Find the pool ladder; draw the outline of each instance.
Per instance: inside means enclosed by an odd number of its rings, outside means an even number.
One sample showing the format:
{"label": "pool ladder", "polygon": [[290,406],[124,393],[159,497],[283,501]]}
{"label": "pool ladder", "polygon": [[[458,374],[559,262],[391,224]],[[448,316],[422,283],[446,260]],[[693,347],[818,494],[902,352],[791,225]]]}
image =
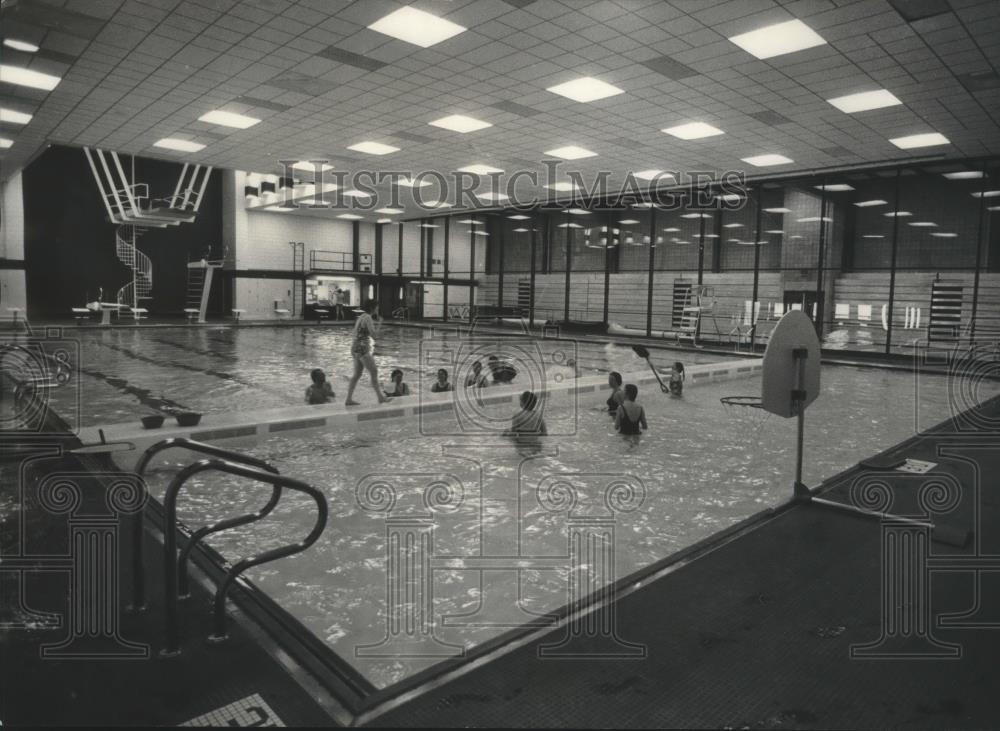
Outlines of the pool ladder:
{"label": "pool ladder", "polygon": [[[257,521],[269,515],[280,500],[284,488],[305,493],[317,503],[317,520],[305,539],[238,560],[226,573],[218,587],[214,599],[214,630],[209,640],[222,641],[227,637],[225,607],[228,592],[243,572],[252,567],[305,551],[319,538],[326,526],[328,511],[326,498],[320,490],[304,482],[280,475],[277,469],[260,459],[193,440],[180,437],[164,440],[148,448],[137,463],[136,472],[142,477],[155,454],[171,448],[179,448],[208,455],[215,458],[199,460],[183,468],[169,483],[164,498],[164,562],[165,594],[164,647],[160,655],[173,656],[180,652],[178,620],[178,600],[189,595],[187,563],[192,550],[209,535]],[[185,483],[196,474],[209,471],[222,472],[243,477],[272,486],[271,496],[265,505],[255,512],[229,518],[202,527],[192,532],[177,555],[178,526],[176,512],[177,497]],[[141,611],[145,605],[145,569],[143,559],[143,511],[138,511],[133,519],[132,532],[133,574],[133,611]]]}

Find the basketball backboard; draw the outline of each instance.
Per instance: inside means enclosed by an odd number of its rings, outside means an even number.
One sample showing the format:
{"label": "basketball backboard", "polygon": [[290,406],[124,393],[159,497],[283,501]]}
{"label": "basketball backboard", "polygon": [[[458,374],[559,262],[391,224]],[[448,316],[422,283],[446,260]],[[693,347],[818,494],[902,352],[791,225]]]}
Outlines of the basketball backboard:
{"label": "basketball backboard", "polygon": [[[820,393],[820,343],[813,323],[803,311],[795,310],[784,315],[772,331],[763,359],[761,406],[766,411],[787,418],[797,415],[793,401],[792,391],[799,387],[806,392],[802,407],[806,408]],[[805,356],[801,386],[798,385],[799,360],[795,355],[796,351],[804,352]]]}

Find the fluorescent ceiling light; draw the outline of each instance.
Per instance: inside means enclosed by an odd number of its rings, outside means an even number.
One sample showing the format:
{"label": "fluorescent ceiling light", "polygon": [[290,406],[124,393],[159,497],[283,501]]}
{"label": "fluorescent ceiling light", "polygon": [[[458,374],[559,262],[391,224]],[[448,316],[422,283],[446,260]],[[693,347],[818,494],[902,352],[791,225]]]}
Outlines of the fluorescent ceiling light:
{"label": "fluorescent ceiling light", "polygon": [[984,173],[981,171],[959,171],[955,172],[945,173],[942,175],[947,179],[953,180],[974,179],[979,179],[984,177]]}
{"label": "fluorescent ceiling light", "polygon": [[578,102],[589,102],[624,93],[624,90],[593,77],[583,77],[578,79],[548,88],[548,91],[571,99]]}
{"label": "fluorescent ceiling light", "polygon": [[885,235],[863,235],[862,238],[867,239],[883,239]]}
{"label": "fluorescent ceiling light", "polygon": [[383,207],[385,208],[375,209],[375,212],[387,215],[395,215],[403,213],[404,209],[395,208],[387,207]]}
{"label": "fluorescent ceiling light", "polygon": [[525,228],[516,228],[512,231],[520,233],[529,232],[529,229]]}
{"label": "fluorescent ceiling light", "polygon": [[1000,190],[988,190],[990,191],[975,192],[970,195],[976,198],[987,198],[1000,197]]}
{"label": "fluorescent ceiling light", "polygon": [[854,188],[847,184],[831,184],[827,185],[819,185],[814,187],[819,190],[823,190],[829,192],[842,192],[854,190]]}
{"label": "fluorescent ceiling light", "polygon": [[587,210],[578,208],[574,208],[570,209],[567,209],[567,213],[575,215],[590,215],[591,212]]}
{"label": "fluorescent ceiling light", "polygon": [[557,227],[564,228],[582,228],[584,227],[580,224],[569,222],[565,223],[557,224]]}
{"label": "fluorescent ceiling light", "polygon": [[154,142],[152,146],[167,149],[185,152],[196,152],[205,148],[205,145],[188,140],[173,138],[164,138]]}
{"label": "fluorescent ceiling light", "polygon": [[729,40],[759,59],[765,59],[826,44],[825,40],[808,26],[800,20],[796,19],[763,27],[756,30],[730,37]]}
{"label": "fluorescent ceiling light", "polygon": [[425,187],[431,185],[431,181],[421,179],[418,183],[415,179],[408,178],[400,178],[395,181],[398,186],[411,187],[409,188],[420,187]]}
{"label": "fluorescent ceiling light", "polygon": [[393,223],[392,219],[386,218],[379,218],[381,219],[377,219],[376,223],[380,224]]}
{"label": "fluorescent ceiling light", "polygon": [[664,129],[660,131],[685,140],[690,140],[697,139],[724,134],[722,130],[703,122],[692,122]]}
{"label": "fluorescent ceiling light", "polygon": [[443,208],[449,208],[454,207],[449,202],[435,200],[436,201],[427,201],[422,204],[427,207],[442,209]]}
{"label": "fluorescent ceiling light", "polygon": [[6,138],[0,137],[0,149],[6,149],[10,148],[13,144],[13,140]]}
{"label": "fluorescent ceiling light", "polygon": [[704,234],[703,238],[710,239],[719,238],[719,235],[715,234]]}
{"label": "fluorescent ceiling light", "polygon": [[241,129],[246,129],[260,123],[260,119],[240,114],[218,110],[214,110],[199,117],[199,121],[219,125]]}
{"label": "fluorescent ceiling light", "polygon": [[4,64],[0,64],[0,82],[12,84],[50,91],[56,87],[61,81],[60,77],[31,70],[21,67]]}
{"label": "fluorescent ceiling light", "polygon": [[466,224],[473,225],[481,225],[485,222],[475,219],[461,219],[456,222]]}
{"label": "fluorescent ceiling light", "polygon": [[512,215],[508,216],[509,219],[516,220],[526,220],[530,218],[529,216],[521,214],[514,214],[516,215]]}
{"label": "fluorescent ceiling light", "polygon": [[[305,160],[300,160],[292,165],[292,169],[310,172],[315,172],[316,166],[312,163]],[[323,172],[334,169],[332,165],[325,163],[321,163],[320,167]]]}
{"label": "fluorescent ceiling light", "polygon": [[35,53],[39,50],[39,46],[28,42],[15,39],[4,39],[2,44],[15,50],[31,53]]}
{"label": "fluorescent ceiling light", "polygon": [[500,174],[504,172],[504,170],[486,165],[482,164],[474,164],[457,169],[457,172],[466,172],[478,175]]}
{"label": "fluorescent ceiling light", "polygon": [[572,160],[592,157],[598,154],[581,147],[573,145],[569,145],[543,152],[543,154],[568,160]]}
{"label": "fluorescent ceiling light", "polygon": [[1000,211],[1000,206],[988,206],[987,209],[989,211]]}
{"label": "fluorescent ceiling light", "polygon": [[713,217],[709,214],[699,213],[687,213],[680,216],[681,218],[690,219],[705,218],[709,219]]}
{"label": "fluorescent ceiling light", "polygon": [[931,235],[936,237],[947,238],[954,238],[959,235],[956,233],[936,232],[932,232]]}
{"label": "fluorescent ceiling light", "polygon": [[350,189],[343,191],[343,196],[362,198],[371,198],[372,194],[368,192],[363,191],[356,189]]}
{"label": "fluorescent ceiling light", "polygon": [[354,214],[348,213],[338,214],[337,218],[349,220],[361,220],[362,216]]}
{"label": "fluorescent ceiling light", "polygon": [[922,221],[918,221],[916,222],[909,222],[908,225],[916,227],[938,227],[938,223]]}
{"label": "fluorescent ceiling light", "polygon": [[427,48],[467,30],[467,28],[429,13],[408,6],[399,9],[385,16],[367,27],[373,30],[424,48]]}
{"label": "fluorescent ceiling light", "polygon": [[828,217],[804,217],[796,220],[799,222],[820,222],[818,221],[832,222],[832,218]]}
{"label": "fluorescent ceiling light", "polygon": [[901,100],[885,89],[857,93],[826,100],[831,104],[846,113],[853,113],[882,108],[902,104]]}
{"label": "fluorescent ceiling light", "polygon": [[762,154],[741,159],[742,161],[758,167],[779,165],[792,163],[793,160],[785,156],[778,154]]}
{"label": "fluorescent ceiling light", "polygon": [[9,109],[0,108],[0,122],[4,122],[14,124],[26,124],[31,121],[33,115]]}
{"label": "fluorescent ceiling light", "polygon": [[933,132],[912,135],[890,139],[889,141],[900,149],[910,149],[931,146],[950,144],[950,141],[943,135],[939,133]]}
{"label": "fluorescent ceiling light", "polygon": [[378,142],[370,141],[364,141],[347,147],[348,149],[368,154],[377,155],[383,155],[399,151],[400,148]]}
{"label": "fluorescent ceiling light", "polygon": [[635,172],[633,174],[635,178],[645,180],[673,180],[675,179],[673,175],[661,170],[652,169],[646,170]]}
{"label": "fluorescent ceiling light", "polygon": [[423,223],[419,225],[422,228],[433,228],[435,229],[441,227],[438,225],[426,223]]}
{"label": "fluorescent ceiling light", "polygon": [[440,119],[429,122],[430,125],[449,130],[461,133],[468,133],[494,126],[490,123],[467,116],[457,114],[444,117]]}
{"label": "fluorescent ceiling light", "polygon": [[897,211],[893,212],[887,212],[882,215],[888,217],[905,217],[912,216],[912,213],[907,211]]}
{"label": "fluorescent ceiling light", "polygon": [[566,192],[578,189],[575,183],[563,181],[552,184],[549,184],[543,187],[560,192]]}
{"label": "fluorescent ceiling light", "polygon": [[869,207],[873,206],[886,205],[887,201],[879,199],[870,200],[855,202],[854,205],[858,207]]}
{"label": "fluorescent ceiling light", "polygon": [[766,230],[765,233],[770,234],[782,234],[785,232],[782,230]]}
{"label": "fluorescent ceiling light", "polygon": [[670,227],[668,228],[664,228],[663,231],[666,232],[680,232],[680,229],[675,227]]}
{"label": "fluorescent ceiling light", "polygon": [[474,235],[489,236],[489,233],[485,231],[481,230],[473,230],[471,233]]}
{"label": "fluorescent ceiling light", "polygon": [[736,194],[718,194],[716,197],[721,200],[727,202],[731,203],[736,202],[743,200],[743,196]]}
{"label": "fluorescent ceiling light", "polygon": [[723,228],[740,228],[744,227],[744,225],[739,223],[727,223],[729,224],[724,224]]}
{"label": "fluorescent ceiling light", "polygon": [[774,207],[772,208],[765,208],[764,211],[768,213],[792,213],[791,209],[784,207]]}
{"label": "fluorescent ceiling light", "polygon": [[650,202],[639,202],[632,205],[633,208],[640,209],[648,209],[654,207],[654,203]]}
{"label": "fluorescent ceiling light", "polygon": [[630,225],[639,224],[640,222],[639,220],[631,219],[624,219],[618,222],[622,225]]}

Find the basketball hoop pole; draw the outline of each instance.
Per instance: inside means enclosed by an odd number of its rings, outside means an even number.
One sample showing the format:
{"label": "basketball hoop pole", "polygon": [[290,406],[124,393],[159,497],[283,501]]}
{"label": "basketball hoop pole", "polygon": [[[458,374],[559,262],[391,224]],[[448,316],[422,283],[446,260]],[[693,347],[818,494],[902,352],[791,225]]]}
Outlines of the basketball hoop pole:
{"label": "basketball hoop pole", "polygon": [[797,417],[797,436],[796,469],[794,488],[794,496],[799,499],[811,497],[811,493],[808,487],[802,483],[804,443],[804,418],[807,395],[805,388],[805,366],[808,359],[808,348],[799,347],[792,350],[792,354],[797,364],[795,388],[791,392],[791,397]]}

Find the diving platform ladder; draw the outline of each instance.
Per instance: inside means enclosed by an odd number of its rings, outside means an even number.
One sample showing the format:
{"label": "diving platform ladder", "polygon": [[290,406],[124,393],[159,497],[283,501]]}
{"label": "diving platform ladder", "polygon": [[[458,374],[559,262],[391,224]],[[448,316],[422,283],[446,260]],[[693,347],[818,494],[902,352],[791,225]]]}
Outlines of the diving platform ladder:
{"label": "diving platform ladder", "polygon": [[222,267],[224,262],[220,260],[210,260],[203,259],[196,261],[192,261],[187,264],[187,290],[185,306],[185,311],[198,310],[197,323],[204,323],[206,316],[214,271]]}
{"label": "diving platform ladder", "polygon": [[953,343],[958,341],[960,335],[962,307],[964,285],[960,282],[951,282],[938,279],[932,283],[930,311],[928,326],[928,341],[949,342]]}

